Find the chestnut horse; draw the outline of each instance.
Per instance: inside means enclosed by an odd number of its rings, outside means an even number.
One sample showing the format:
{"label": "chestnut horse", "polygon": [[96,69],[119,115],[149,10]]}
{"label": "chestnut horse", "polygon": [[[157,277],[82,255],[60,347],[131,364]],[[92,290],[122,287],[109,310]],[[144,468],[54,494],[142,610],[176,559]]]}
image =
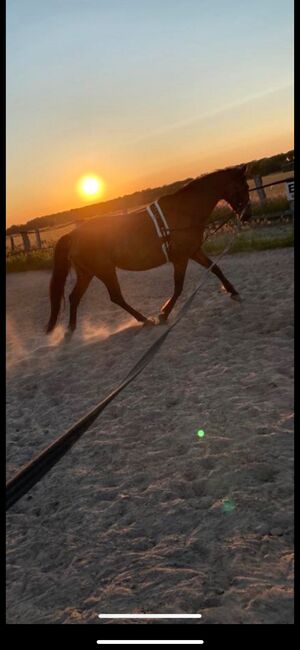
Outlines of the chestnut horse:
{"label": "chestnut horse", "polygon": [[[69,334],[75,330],[77,310],[80,301],[94,276],[101,280],[107,287],[111,300],[123,308],[143,324],[154,324],[151,320],[131,307],[123,298],[115,268],[136,271],[141,271],[162,265],[168,260],[174,265],[174,294],[161,307],[159,318],[160,322],[166,321],[176,301],[182,292],[187,265],[190,258],[207,268],[213,263],[202,250],[203,234],[208,219],[213,209],[220,200],[225,200],[242,220],[248,220],[251,215],[248,186],[246,180],[246,165],[239,165],[204,175],[189,182],[173,194],[165,195],[154,205],[123,215],[102,216],[91,219],[70,233],[60,238],[56,245],[54,256],[54,266],[50,286],[51,313],[46,332],[51,332],[56,324],[64,291],[64,287],[71,265],[75,268],[77,276],[76,283],[69,297],[70,305]],[[224,288],[233,298],[238,299],[239,295],[216,264],[210,269],[220,280]],[[158,220],[161,220],[161,230],[158,229]],[[157,222],[152,216],[156,210]]]}

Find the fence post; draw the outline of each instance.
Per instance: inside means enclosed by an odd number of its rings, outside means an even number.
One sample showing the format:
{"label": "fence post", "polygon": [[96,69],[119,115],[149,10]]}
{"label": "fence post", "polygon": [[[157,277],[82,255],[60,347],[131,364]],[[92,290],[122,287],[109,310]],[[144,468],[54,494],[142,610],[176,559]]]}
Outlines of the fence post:
{"label": "fence post", "polygon": [[285,188],[288,201],[293,223],[294,223],[294,180],[290,180],[285,183]]}
{"label": "fence post", "polygon": [[261,176],[259,175],[254,175],[254,181],[257,193],[262,206],[263,208],[266,198],[266,194],[264,188],[259,187],[263,185],[263,181]]}
{"label": "fence post", "polygon": [[37,241],[37,248],[40,249],[42,248],[42,244],[39,230],[37,229],[35,229],[36,243]]}
{"label": "fence post", "polygon": [[29,234],[25,231],[24,230],[21,234],[23,241],[24,248],[25,252],[30,252],[30,241],[28,235]]}

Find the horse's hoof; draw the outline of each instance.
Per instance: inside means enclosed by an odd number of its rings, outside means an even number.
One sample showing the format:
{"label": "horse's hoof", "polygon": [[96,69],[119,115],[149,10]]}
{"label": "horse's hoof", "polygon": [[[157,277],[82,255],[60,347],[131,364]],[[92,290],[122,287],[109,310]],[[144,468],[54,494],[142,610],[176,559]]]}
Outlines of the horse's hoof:
{"label": "horse's hoof", "polygon": [[158,324],[161,325],[166,325],[167,323],[167,316],[165,314],[161,313],[160,313],[157,318],[158,318]]}
{"label": "horse's hoof", "polygon": [[236,301],[241,303],[243,301],[240,295],[238,294],[231,294],[231,298]]}
{"label": "horse's hoof", "polygon": [[67,343],[68,342],[70,341],[73,335],[74,331],[69,329],[65,332],[64,339]]}

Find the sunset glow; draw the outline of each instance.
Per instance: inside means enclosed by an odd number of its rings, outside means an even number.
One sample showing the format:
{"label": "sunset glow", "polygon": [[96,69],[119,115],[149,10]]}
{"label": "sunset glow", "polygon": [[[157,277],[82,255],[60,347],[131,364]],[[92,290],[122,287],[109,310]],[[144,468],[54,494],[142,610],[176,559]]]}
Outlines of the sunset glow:
{"label": "sunset glow", "polygon": [[274,155],[293,148],[293,0],[252,0],[251,4],[233,0],[225,4],[220,0],[144,0],[96,0],[69,2],[38,2],[34,0],[10,0],[7,8],[7,225],[26,223],[30,219],[120,197],[212,171],[217,168]]}
{"label": "sunset glow", "polygon": [[86,200],[93,200],[101,197],[103,193],[104,189],[104,185],[103,180],[99,177],[95,175],[85,175],[79,180],[78,185],[78,191],[81,196]]}

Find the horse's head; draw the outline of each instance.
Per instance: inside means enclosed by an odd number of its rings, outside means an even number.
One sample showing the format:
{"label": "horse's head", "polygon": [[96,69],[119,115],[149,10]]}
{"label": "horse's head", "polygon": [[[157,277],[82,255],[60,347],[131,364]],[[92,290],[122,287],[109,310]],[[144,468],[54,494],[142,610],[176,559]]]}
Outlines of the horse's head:
{"label": "horse's head", "polygon": [[243,164],[226,170],[226,183],[224,193],[224,199],[232,208],[240,218],[242,222],[247,221],[251,218],[251,206],[249,196],[249,190],[246,178],[246,171],[247,165]]}

